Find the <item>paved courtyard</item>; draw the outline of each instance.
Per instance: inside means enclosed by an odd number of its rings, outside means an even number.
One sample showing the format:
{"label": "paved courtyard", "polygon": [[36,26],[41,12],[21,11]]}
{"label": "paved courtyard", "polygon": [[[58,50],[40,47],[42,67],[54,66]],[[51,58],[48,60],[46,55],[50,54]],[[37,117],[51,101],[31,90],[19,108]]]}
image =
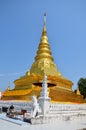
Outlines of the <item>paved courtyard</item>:
{"label": "paved courtyard", "polygon": [[20,130],[18,129],[23,130],[49,130],[47,129],[52,130],[86,130],[86,121],[83,120],[79,121],[81,120],[73,121],[59,121],[56,123],[53,122],[52,124],[46,124],[34,125],[30,125],[32,124],[22,122],[22,121],[10,119],[10,120],[6,118],[8,117],[4,118],[0,117],[0,130]]}

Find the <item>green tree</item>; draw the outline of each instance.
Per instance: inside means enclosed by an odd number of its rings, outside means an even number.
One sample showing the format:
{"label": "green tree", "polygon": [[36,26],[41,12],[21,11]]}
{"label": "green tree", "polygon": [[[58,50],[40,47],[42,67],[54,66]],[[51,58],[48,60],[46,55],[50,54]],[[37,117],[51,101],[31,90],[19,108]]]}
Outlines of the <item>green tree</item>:
{"label": "green tree", "polygon": [[74,92],[75,94],[77,91],[77,89],[75,89]]}
{"label": "green tree", "polygon": [[86,78],[80,78],[78,82],[78,87],[81,94],[82,96],[83,94],[83,98],[86,99]]}

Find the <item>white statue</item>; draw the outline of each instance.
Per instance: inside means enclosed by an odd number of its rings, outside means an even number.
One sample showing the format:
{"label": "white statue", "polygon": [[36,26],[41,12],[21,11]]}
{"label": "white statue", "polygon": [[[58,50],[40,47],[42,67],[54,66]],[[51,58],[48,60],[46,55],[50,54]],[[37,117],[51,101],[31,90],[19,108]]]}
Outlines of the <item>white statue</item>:
{"label": "white statue", "polygon": [[37,101],[37,100],[36,96],[32,96],[32,106],[31,117],[35,117],[39,115],[37,114],[41,112],[41,110]]}

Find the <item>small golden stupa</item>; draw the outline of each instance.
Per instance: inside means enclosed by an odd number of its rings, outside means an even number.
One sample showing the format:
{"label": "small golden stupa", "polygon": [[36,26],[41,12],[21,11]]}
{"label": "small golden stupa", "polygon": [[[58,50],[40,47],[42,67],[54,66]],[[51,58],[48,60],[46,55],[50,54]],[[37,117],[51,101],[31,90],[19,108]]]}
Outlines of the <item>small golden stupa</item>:
{"label": "small golden stupa", "polygon": [[47,75],[48,78],[47,83],[48,81],[49,96],[50,96],[52,101],[54,101],[59,102],[57,101],[64,102],[84,102],[84,101],[81,95],[77,95],[72,91],[72,87],[73,83],[69,80],[62,76],[54,62],[54,60],[51,52],[50,45],[49,45],[47,33],[46,28],[46,16],[44,13],[44,24],[42,34],[38,48],[36,55],[35,60],[30,69],[30,71],[27,71],[25,75],[14,81],[15,86],[14,89],[7,89],[4,93],[2,97],[2,100],[25,100],[29,101],[31,96],[34,95],[39,96],[42,85],[42,80],[44,75]]}

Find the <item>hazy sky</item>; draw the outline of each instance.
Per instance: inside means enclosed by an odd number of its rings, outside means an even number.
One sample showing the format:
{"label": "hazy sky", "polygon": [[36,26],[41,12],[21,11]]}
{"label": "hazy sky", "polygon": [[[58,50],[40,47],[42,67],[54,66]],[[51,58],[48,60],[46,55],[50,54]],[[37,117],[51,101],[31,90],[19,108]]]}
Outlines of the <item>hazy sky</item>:
{"label": "hazy sky", "polygon": [[75,89],[77,85],[77,81],[82,77],[86,77],[86,0],[0,0],[0,91],[5,90],[10,82],[11,89],[12,88],[14,87],[13,81],[26,73],[30,68],[34,60],[39,43],[43,27],[43,18],[44,12],[46,9],[47,19],[47,31],[50,45],[55,64],[59,67],[58,68],[63,75],[65,77],[72,81],[73,81],[74,84],[73,89]]}

